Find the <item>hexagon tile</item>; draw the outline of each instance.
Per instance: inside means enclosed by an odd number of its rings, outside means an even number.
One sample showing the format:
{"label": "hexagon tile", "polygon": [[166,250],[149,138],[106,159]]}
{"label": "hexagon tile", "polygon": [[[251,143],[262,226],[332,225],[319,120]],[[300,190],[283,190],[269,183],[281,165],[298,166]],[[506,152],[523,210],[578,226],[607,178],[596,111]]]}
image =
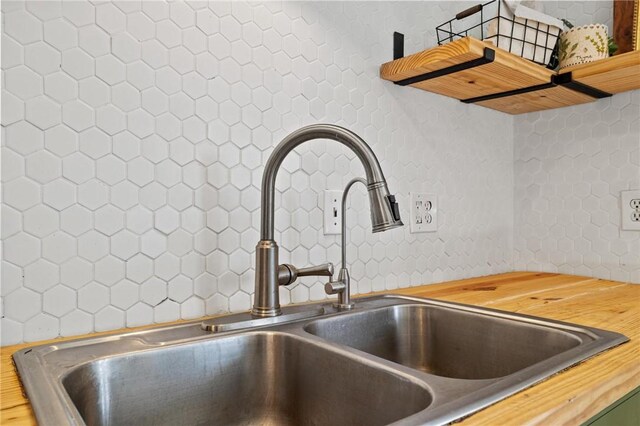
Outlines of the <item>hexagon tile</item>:
{"label": "hexagon tile", "polygon": [[[2,1],[2,333],[2,345],[250,308],[253,289],[253,249],[258,239],[260,182],[264,164],[274,145],[290,132],[308,123],[331,122],[353,129],[371,144],[402,206],[410,190],[438,192],[442,205],[439,233],[412,235],[405,229],[371,235],[364,193],[355,190],[349,213],[349,253],[355,292],[367,292],[512,270],[513,245],[513,118],[496,112],[390,85],[378,78],[378,65],[391,57],[391,29],[407,33],[407,52],[434,43],[434,27],[460,10],[454,2],[363,3],[359,2],[168,2],[10,1]],[[356,158],[339,144],[313,140],[288,156],[277,179],[276,236],[282,247],[282,261],[302,265],[339,260],[338,238],[322,234],[323,189],[340,189],[363,170]],[[283,303],[325,298],[321,281],[307,278],[281,293]],[[469,209],[468,205],[492,205],[493,211]],[[613,254],[625,251],[617,242],[611,246]],[[623,160],[610,155],[611,167]],[[609,167],[600,175],[613,176]],[[600,224],[600,215],[589,219]]]}
{"label": "hexagon tile", "polygon": [[539,270],[591,276],[619,281],[640,283],[640,233],[621,230],[620,191],[640,188],[640,90],[616,95],[592,104],[539,113],[534,113],[515,119],[515,268],[519,270]]}

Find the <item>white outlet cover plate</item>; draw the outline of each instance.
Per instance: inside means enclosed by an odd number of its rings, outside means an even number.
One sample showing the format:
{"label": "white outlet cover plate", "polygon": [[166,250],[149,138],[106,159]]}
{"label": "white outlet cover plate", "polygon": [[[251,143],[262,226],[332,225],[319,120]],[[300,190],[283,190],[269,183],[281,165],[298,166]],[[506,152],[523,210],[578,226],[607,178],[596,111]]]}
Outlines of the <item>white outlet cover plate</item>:
{"label": "white outlet cover plate", "polygon": [[409,207],[410,215],[410,233],[437,232],[437,220],[438,206],[437,197],[435,194],[423,193],[416,193],[410,192],[409,197],[410,203]]}
{"label": "white outlet cover plate", "polygon": [[634,208],[638,203],[640,199],[640,190],[630,190],[628,191],[621,191],[620,201],[621,199],[621,226],[622,230],[640,231],[640,221],[633,221],[632,216],[635,212],[640,213],[640,208]]}
{"label": "white outlet cover plate", "polygon": [[335,235],[341,233],[342,221],[341,205],[342,191],[338,190],[324,190],[324,209],[323,213],[324,231],[324,235]]}

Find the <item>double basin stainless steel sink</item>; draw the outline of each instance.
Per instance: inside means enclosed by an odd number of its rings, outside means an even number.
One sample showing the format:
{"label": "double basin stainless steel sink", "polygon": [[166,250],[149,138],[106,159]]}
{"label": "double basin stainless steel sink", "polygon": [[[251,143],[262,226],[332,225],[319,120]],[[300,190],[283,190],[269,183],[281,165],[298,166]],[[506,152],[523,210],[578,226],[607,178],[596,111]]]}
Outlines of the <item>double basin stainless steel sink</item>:
{"label": "double basin stainless steel sink", "polygon": [[13,356],[40,425],[78,424],[97,425],[395,425],[444,424],[456,421],[604,350],[628,340],[621,334],[555,321],[458,304],[409,297],[388,295],[358,299],[355,310],[339,313],[328,303],[302,307],[318,313],[314,317],[300,319],[300,314],[283,315],[278,322],[262,326],[254,321],[251,328],[219,333],[206,332],[197,322],[29,348]]}

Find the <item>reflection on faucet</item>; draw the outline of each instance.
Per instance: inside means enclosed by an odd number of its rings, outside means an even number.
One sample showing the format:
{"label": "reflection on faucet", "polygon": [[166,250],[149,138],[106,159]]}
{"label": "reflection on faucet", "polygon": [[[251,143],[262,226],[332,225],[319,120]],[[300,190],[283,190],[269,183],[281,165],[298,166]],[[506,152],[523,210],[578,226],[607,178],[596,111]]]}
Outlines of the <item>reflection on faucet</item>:
{"label": "reflection on faucet", "polygon": [[[357,134],[338,126],[327,124],[317,124],[304,127],[292,133],[277,145],[266,164],[262,181],[261,206],[261,239],[256,246],[256,268],[254,304],[251,313],[253,317],[273,317],[282,314],[279,299],[279,286],[281,282],[289,284],[295,280],[292,273],[286,280],[287,273],[278,262],[278,247],[274,239],[274,204],[275,182],[278,170],[288,153],[300,144],[313,139],[330,139],[338,141],[352,150],[362,162],[365,172],[370,205],[373,232],[378,232],[402,226],[398,206],[393,195],[389,193],[385,179],[376,156],[368,145]],[[320,268],[320,273],[313,269],[310,275],[327,275],[328,267]],[[291,271],[290,265],[284,267]]]}

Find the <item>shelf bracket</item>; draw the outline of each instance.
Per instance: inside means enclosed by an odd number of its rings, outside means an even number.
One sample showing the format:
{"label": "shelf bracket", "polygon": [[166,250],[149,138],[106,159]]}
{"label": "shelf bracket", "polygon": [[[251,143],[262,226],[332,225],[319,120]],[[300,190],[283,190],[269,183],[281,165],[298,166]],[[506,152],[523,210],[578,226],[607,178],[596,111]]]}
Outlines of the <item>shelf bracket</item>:
{"label": "shelf bracket", "polygon": [[611,93],[605,92],[593,87],[574,80],[573,79],[571,71],[563,74],[553,75],[551,81],[556,85],[565,87],[570,89],[587,95],[593,98],[599,99],[613,96]]}
{"label": "shelf bracket", "polygon": [[557,86],[561,86],[587,95],[593,98],[599,99],[612,96],[612,94],[602,91],[598,89],[573,80],[571,72],[551,76],[550,82],[513,90],[491,94],[460,100],[464,103],[475,103],[532,92],[552,88]]}
{"label": "shelf bracket", "polygon": [[398,32],[394,32],[393,35],[393,59],[396,60],[404,57],[404,34]]}
{"label": "shelf bracket", "polygon": [[485,47],[483,52],[483,56],[472,60],[433,71],[394,82],[397,85],[404,86],[413,84],[427,80],[440,77],[468,69],[473,68],[493,62],[495,58],[495,50]]}
{"label": "shelf bracket", "polygon": [[461,102],[469,104],[470,103],[476,103],[485,101],[495,99],[517,95],[541,90],[552,88],[556,86],[555,82],[550,82],[518,89],[475,97],[461,100]]}

